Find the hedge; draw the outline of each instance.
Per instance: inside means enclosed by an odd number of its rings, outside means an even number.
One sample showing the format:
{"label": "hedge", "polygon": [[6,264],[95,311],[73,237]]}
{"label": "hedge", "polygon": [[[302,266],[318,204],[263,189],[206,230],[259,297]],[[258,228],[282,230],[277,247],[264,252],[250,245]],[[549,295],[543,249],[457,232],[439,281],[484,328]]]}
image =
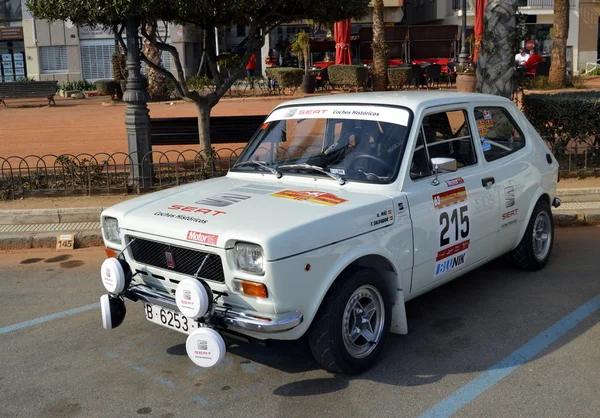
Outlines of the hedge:
{"label": "hedge", "polygon": [[388,73],[389,87],[392,89],[402,89],[404,85],[408,84],[409,81],[410,69],[402,68],[388,68]]}
{"label": "hedge", "polygon": [[330,82],[332,86],[340,88],[353,88],[357,90],[365,86],[368,78],[368,68],[363,66],[353,65],[330,65],[327,69]]}
{"label": "hedge", "polygon": [[276,80],[280,88],[299,88],[302,84],[304,72],[301,68],[295,68],[281,67],[279,68],[270,68],[265,70],[268,76]]}
{"label": "hedge", "polygon": [[525,115],[538,132],[554,149],[565,146],[573,139],[585,140],[591,137],[600,137],[600,92],[566,92],[555,94],[528,94],[523,96],[523,111]]}
{"label": "hedge", "polygon": [[99,80],[95,83],[96,89],[100,95],[108,95],[112,96],[116,95],[120,87],[118,83],[114,80],[110,79],[103,80]]}

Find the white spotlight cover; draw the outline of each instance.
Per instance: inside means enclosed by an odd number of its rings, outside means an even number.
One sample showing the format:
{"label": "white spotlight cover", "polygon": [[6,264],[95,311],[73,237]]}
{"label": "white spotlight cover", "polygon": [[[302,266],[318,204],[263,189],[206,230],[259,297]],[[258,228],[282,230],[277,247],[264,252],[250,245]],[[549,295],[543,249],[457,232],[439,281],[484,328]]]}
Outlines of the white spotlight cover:
{"label": "white spotlight cover", "polygon": [[189,357],[196,365],[206,368],[212,367],[222,362],[225,357],[226,351],[226,346],[221,334],[210,328],[200,328],[189,335],[186,342],[186,350]]}
{"label": "white spotlight cover", "polygon": [[122,292],[125,289],[126,281],[125,273],[122,266],[116,258],[108,258],[102,263],[101,270],[101,276],[104,287],[111,293],[117,294]]}
{"label": "white spotlight cover", "polygon": [[200,318],[206,314],[209,308],[209,298],[206,289],[197,280],[191,279],[184,279],[177,285],[175,296],[177,306],[182,314],[190,318],[195,319]]}

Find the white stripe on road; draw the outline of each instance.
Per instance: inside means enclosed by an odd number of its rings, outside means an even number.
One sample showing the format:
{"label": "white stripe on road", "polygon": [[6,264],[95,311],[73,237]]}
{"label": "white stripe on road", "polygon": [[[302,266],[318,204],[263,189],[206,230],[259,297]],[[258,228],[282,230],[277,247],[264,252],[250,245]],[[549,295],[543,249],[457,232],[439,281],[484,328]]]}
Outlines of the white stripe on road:
{"label": "white stripe on road", "polygon": [[41,324],[50,321],[66,317],[101,307],[99,302],[92,304],[53,314],[41,317],[31,320],[0,328],[0,335],[6,334],[8,333],[26,328],[30,326]]}

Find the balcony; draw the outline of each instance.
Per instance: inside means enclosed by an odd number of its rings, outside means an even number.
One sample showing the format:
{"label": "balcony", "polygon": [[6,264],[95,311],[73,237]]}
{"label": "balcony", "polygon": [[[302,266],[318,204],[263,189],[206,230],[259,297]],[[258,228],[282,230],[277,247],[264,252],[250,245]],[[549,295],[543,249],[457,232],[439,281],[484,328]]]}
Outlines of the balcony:
{"label": "balcony", "polygon": [[[519,0],[518,2],[520,8],[537,9],[553,9],[554,5],[554,0]],[[453,0],[452,3],[453,10],[457,11],[461,9],[462,0]],[[474,8],[475,1],[471,0],[467,0],[467,10],[473,12]],[[570,0],[570,8],[576,7],[577,0]]]}

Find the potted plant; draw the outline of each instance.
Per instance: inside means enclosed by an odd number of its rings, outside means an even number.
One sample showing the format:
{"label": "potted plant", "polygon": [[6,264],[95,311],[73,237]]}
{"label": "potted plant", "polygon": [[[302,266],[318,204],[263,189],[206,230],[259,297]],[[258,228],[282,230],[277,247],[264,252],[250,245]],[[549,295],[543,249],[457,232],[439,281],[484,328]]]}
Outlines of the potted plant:
{"label": "potted plant", "polygon": [[292,50],[298,57],[300,62],[304,62],[304,75],[302,85],[302,92],[309,94],[315,92],[316,77],[308,73],[308,67],[310,59],[310,35],[302,30],[297,36],[292,45]]}
{"label": "potted plant", "polygon": [[466,64],[462,64],[457,67],[456,72],[456,87],[459,92],[475,92],[476,88],[476,81],[477,81],[475,68]]}

